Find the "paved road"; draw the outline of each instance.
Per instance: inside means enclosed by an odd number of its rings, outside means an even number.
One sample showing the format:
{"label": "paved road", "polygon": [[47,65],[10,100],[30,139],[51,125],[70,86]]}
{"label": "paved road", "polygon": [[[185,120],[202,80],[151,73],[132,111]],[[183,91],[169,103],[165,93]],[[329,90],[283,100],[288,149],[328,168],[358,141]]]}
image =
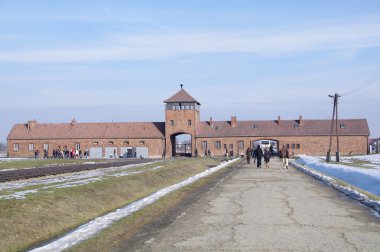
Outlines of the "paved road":
{"label": "paved road", "polygon": [[144,239],[139,246],[138,251],[281,251],[380,251],[380,218],[374,217],[370,210],[345,197],[291,167],[287,170],[281,169],[281,163],[275,158],[270,169],[257,169],[252,165],[245,165],[232,173],[214,187],[199,200],[190,205],[188,209],[179,215],[174,222]]}

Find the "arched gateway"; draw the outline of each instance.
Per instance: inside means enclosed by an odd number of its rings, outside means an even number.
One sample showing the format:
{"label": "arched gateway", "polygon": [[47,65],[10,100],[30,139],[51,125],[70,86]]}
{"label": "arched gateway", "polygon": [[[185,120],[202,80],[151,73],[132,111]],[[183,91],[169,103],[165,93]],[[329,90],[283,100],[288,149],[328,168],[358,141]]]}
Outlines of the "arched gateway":
{"label": "arched gateway", "polygon": [[[199,124],[200,112],[200,103],[192,97],[183,89],[181,84],[181,90],[174,95],[168,99],[164,101],[165,105],[165,123],[166,153],[166,157],[176,156],[176,154],[183,154],[186,156],[194,156],[196,143],[195,144],[195,139],[197,128]],[[190,135],[190,141],[183,145],[176,141],[176,137],[183,134]]]}

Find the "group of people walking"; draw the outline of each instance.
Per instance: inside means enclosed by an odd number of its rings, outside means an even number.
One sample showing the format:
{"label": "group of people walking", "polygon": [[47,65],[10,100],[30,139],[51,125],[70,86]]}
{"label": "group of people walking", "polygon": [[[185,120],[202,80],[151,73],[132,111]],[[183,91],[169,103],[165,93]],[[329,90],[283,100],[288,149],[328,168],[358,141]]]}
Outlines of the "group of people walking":
{"label": "group of people walking", "polygon": [[[265,166],[265,168],[269,168],[270,160],[274,153],[273,152],[273,148],[271,145],[270,148],[266,147],[263,151],[259,144],[255,149],[248,147],[246,151],[246,153],[247,163],[250,164],[251,158],[253,159],[257,166],[257,168],[261,168],[262,164],[262,158],[264,158]],[[284,169],[288,169],[289,156],[289,152],[287,147],[284,144],[281,150],[280,149],[279,155],[283,162],[283,167]]]}

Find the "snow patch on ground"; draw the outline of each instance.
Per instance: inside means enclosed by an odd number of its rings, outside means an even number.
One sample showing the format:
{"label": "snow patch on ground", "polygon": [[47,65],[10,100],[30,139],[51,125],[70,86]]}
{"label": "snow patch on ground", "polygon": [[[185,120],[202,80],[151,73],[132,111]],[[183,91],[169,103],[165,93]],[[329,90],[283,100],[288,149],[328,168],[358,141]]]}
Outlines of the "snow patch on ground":
{"label": "snow patch on ground", "polygon": [[356,156],[342,157],[342,160],[344,160],[344,162],[351,161],[353,159],[355,159],[370,162],[370,163],[380,165],[380,154],[376,154],[372,155],[362,155]]}
{"label": "snow patch on ground", "polygon": [[297,161],[295,162],[291,162],[291,165],[296,168],[311,176],[320,181],[344,194],[345,195],[350,198],[358,201],[367,206],[373,210],[378,214],[380,214],[380,201],[373,200],[371,199],[366,195],[349,186],[345,186],[339,185],[339,184],[335,179],[309,168],[302,165]]}
{"label": "snow patch on ground", "polygon": [[81,226],[62,237],[46,245],[31,251],[32,252],[39,252],[62,251],[80,243],[92,237],[101,231],[107,228],[117,221],[128,216],[133,213],[153,203],[162,197],[180,188],[188,185],[219,170],[240,159],[235,159],[223,163],[191,177],[181,182],[157,191],[154,193],[142,199],[132,203],[105,215],[98,217],[88,223]]}
{"label": "snow patch on ground", "polygon": [[[80,172],[50,176],[30,179],[26,180],[5,182],[6,183],[0,183],[0,199],[25,199],[26,195],[30,194],[30,190],[26,189],[29,187],[41,186],[41,189],[35,189],[36,192],[46,189],[55,188],[65,188],[84,185],[105,179],[112,177],[116,177],[129,176],[135,174],[142,173],[151,170],[156,170],[161,168],[164,166],[157,166],[149,169],[138,171],[128,171],[129,169],[143,166],[155,163],[160,161],[147,162],[149,163],[134,164],[118,167],[112,167]],[[22,191],[16,191],[21,189],[25,189]]]}
{"label": "snow patch on ground", "polygon": [[302,155],[294,162],[301,164],[332,177],[339,179],[359,188],[374,194],[380,196],[380,168],[377,164],[372,164],[373,169],[368,169],[341,164],[327,163],[321,158],[310,156]]}

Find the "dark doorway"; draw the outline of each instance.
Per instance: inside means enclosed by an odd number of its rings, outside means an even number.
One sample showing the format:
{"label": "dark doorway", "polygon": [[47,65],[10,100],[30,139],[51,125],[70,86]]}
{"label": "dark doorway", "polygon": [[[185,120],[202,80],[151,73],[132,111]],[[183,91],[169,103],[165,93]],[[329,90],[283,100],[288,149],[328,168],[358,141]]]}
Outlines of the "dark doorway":
{"label": "dark doorway", "polygon": [[179,134],[171,136],[172,144],[172,150],[173,156],[182,156],[191,157],[192,155],[192,136],[189,134]]}

